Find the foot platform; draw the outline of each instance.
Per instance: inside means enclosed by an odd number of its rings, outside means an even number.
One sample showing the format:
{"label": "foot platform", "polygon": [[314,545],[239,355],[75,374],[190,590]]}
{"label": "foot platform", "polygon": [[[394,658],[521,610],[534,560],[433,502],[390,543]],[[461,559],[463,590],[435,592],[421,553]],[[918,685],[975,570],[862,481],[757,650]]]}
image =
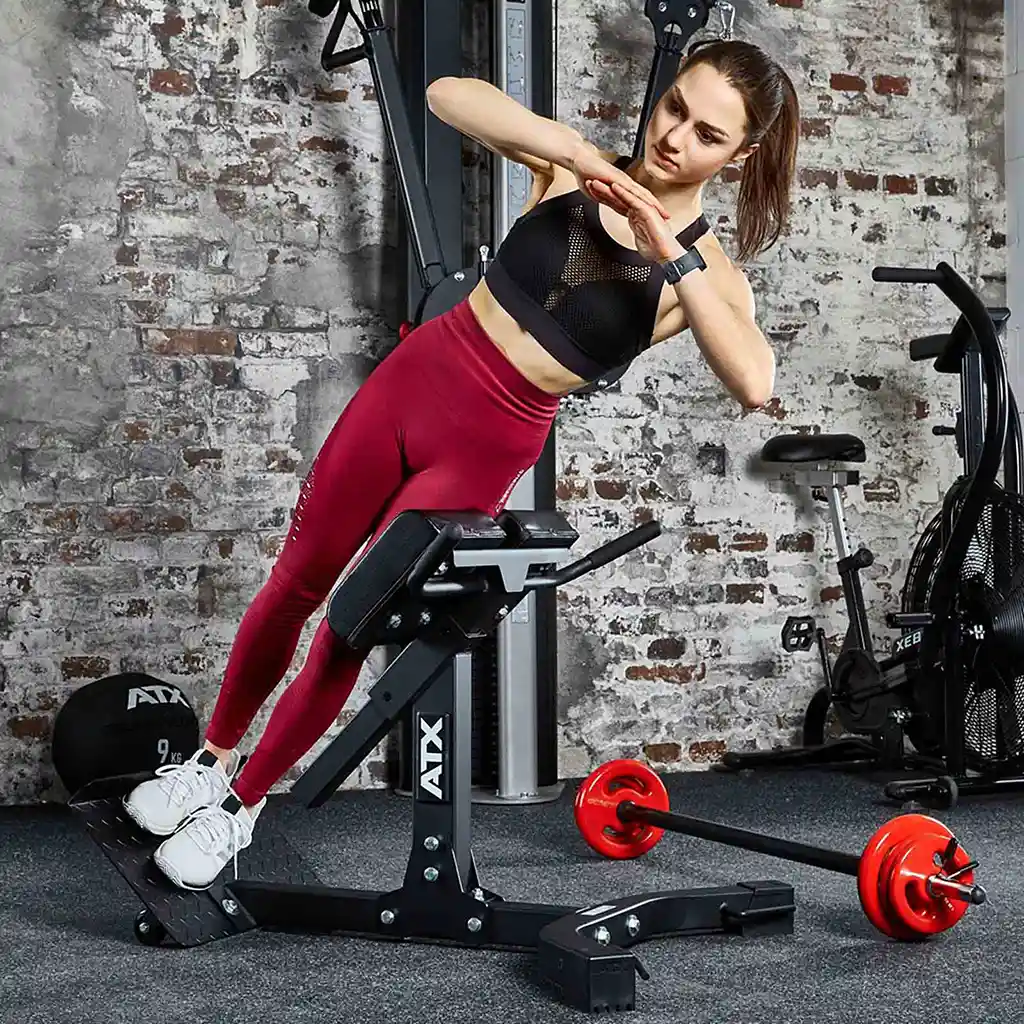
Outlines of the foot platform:
{"label": "foot platform", "polygon": [[[125,812],[122,799],[137,785],[153,776],[149,773],[104,778],[90,783],[75,793],[68,805],[83,821],[91,837],[143,902],[145,909],[136,920],[136,936],[145,944],[158,945],[166,939],[177,946],[192,947],[257,928],[256,922],[230,890],[235,881],[233,864],[228,866],[207,890],[196,892],[175,887],[152,862],[152,854],[165,838],[152,835],[141,829]],[[240,881],[276,881],[318,885],[321,881],[269,822],[261,822],[250,846],[238,858]]]}

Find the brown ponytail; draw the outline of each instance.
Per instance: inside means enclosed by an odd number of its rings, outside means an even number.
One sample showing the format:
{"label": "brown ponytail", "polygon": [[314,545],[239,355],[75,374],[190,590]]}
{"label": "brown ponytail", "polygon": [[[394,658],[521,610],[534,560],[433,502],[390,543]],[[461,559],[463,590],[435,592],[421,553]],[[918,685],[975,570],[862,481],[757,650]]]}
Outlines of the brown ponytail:
{"label": "brown ponytail", "polygon": [[680,68],[680,73],[700,64],[708,64],[721,73],[743,96],[747,117],[747,134],[740,150],[757,143],[759,148],[744,161],[740,186],[737,213],[737,259],[742,262],[773,246],[787,227],[800,133],[799,102],[792,81],[777,62],[757,46],[740,40],[710,40],[694,44]]}

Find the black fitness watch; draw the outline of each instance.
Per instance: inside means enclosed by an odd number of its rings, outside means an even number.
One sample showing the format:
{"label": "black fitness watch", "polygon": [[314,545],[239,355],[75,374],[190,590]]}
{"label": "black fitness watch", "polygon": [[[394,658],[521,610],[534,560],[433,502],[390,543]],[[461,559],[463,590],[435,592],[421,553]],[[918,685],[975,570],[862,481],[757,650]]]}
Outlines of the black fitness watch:
{"label": "black fitness watch", "polygon": [[666,280],[669,284],[675,284],[684,276],[694,270],[706,270],[706,264],[699,251],[694,247],[686,250],[683,255],[674,260],[670,260],[659,264],[664,272]]}

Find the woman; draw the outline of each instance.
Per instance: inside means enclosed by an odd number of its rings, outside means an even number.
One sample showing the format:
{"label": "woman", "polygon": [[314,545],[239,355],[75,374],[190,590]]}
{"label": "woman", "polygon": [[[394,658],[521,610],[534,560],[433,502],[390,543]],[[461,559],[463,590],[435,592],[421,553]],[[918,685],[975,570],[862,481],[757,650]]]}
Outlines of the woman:
{"label": "woman", "polygon": [[693,47],[646,129],[643,158],[632,162],[600,151],[565,125],[539,117],[482,80],[445,78],[432,83],[426,96],[432,113],[495,152],[529,167],[535,179],[527,208],[501,245],[487,274],[464,303],[414,330],[377,368],[348,404],[322,447],[301,489],[288,537],[271,574],[243,618],[203,747],[182,766],[167,766],[126,796],[125,809],[141,827],[166,838],[153,857],[169,880],[184,888],[205,889],[250,840],[270,789],[332,725],[352,691],[363,661],[321,623],[304,666],[277,702],[262,738],[241,773],[236,745],[291,663],[301,630],[368,537],[374,538],[403,509],[477,509],[496,515],[520,476],[538,459],[562,396],[689,327],[713,372],[744,407],[761,407],[773,393],[774,354],[754,322],[751,287],[711,233],[700,206],[704,183],[728,165],[743,165],[737,221],[738,258],[742,260],[774,244],[786,224],[799,130],[798,101],[788,76],[769,56],[747,42],[715,41]]}

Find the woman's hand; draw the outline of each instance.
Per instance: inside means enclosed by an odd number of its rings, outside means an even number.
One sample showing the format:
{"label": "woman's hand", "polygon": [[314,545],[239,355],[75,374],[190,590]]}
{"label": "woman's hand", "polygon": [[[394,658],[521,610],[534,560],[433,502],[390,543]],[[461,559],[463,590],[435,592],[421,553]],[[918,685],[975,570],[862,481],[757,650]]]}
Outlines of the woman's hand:
{"label": "woman's hand", "polygon": [[[590,144],[580,147],[569,166],[576,178],[579,188],[593,200],[608,204],[624,215],[628,212],[616,193],[610,192],[610,186],[617,185],[621,193],[627,193],[637,201],[641,201],[666,221],[670,216],[657,198],[647,189],[633,180],[629,175],[606,160]],[[598,190],[603,185],[603,191]]]}
{"label": "woman's hand", "polygon": [[635,239],[638,253],[649,260],[659,263],[678,258],[684,251],[661,212],[660,204],[656,207],[632,190],[623,187],[616,181],[609,185],[602,182],[592,182],[592,191],[596,200],[608,205],[627,218]]}

